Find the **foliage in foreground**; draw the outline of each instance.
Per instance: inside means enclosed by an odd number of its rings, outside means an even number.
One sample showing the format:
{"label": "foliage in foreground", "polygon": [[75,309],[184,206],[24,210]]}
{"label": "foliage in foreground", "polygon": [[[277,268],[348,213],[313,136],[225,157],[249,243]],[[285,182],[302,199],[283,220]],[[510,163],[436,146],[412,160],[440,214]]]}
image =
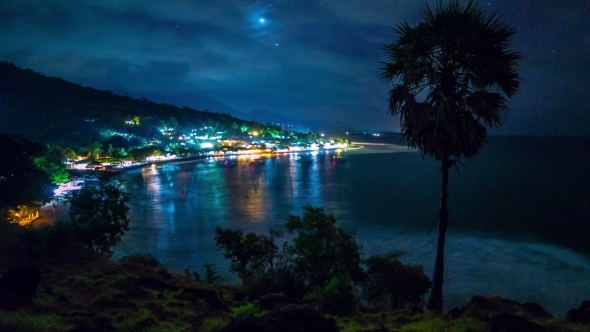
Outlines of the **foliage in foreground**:
{"label": "foliage in foreground", "polygon": [[129,195],[113,186],[101,184],[98,188],[86,187],[74,193],[70,201],[70,209],[68,218],[57,222],[53,225],[46,225],[35,234],[31,234],[29,239],[57,253],[76,247],[83,248],[88,254],[111,254],[111,247],[119,243],[124,232],[128,230],[129,221],[127,214],[129,208],[126,203],[130,200]]}
{"label": "foliage in foreground", "polygon": [[430,280],[424,274],[421,266],[404,265],[398,260],[400,253],[373,256],[366,261],[367,271],[362,268],[361,246],[355,241],[355,231],[339,227],[333,215],[325,213],[323,209],[306,206],[302,217],[292,215],[287,217],[285,227],[288,232],[295,235],[291,243],[285,242],[280,250],[274,240],[284,235],[279,230],[271,229],[269,236],[252,233],[245,234],[239,230],[216,228],[215,244],[225,251],[224,257],[231,262],[230,271],[236,273],[251,298],[273,293],[282,293],[290,297],[302,299],[321,307],[327,312],[341,315],[349,313],[359,306],[359,288],[364,288],[367,300],[374,305],[394,308],[409,302],[420,302],[422,296],[428,291]]}
{"label": "foliage in foreground", "polygon": [[73,226],[75,238],[91,252],[106,254],[110,254],[110,248],[119,242],[125,231],[127,231],[129,222],[127,215],[129,208],[126,204],[130,199],[129,194],[122,191],[111,185],[101,185],[97,188],[91,187],[86,187],[74,193],[70,201],[69,221]]}
{"label": "foliage in foreground", "polygon": [[0,165],[0,211],[2,214],[0,217],[4,219],[9,209],[16,209],[17,213],[31,205],[35,205],[38,208],[41,204],[50,200],[53,195],[53,191],[54,187],[48,174],[43,170],[36,166],[35,159],[43,156],[45,151],[42,145],[19,136],[0,134],[0,149],[3,155]]}
{"label": "foliage in foreground", "polygon": [[392,252],[394,253],[380,254],[369,257],[365,262],[367,269],[366,273],[367,277],[364,284],[363,293],[368,302],[385,307],[396,309],[401,305],[405,303],[420,303],[422,297],[430,288],[430,280],[424,273],[423,266],[405,265],[398,259],[405,253],[401,252]]}

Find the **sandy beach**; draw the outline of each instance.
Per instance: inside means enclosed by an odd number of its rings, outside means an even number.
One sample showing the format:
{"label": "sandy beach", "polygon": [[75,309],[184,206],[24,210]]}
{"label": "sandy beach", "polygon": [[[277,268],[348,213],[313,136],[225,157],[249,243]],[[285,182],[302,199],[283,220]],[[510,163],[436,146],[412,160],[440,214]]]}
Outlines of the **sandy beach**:
{"label": "sandy beach", "polygon": [[347,153],[352,154],[362,154],[385,153],[408,152],[416,152],[416,149],[408,149],[407,145],[403,145],[384,143],[360,142],[354,142],[350,147],[346,149]]}
{"label": "sandy beach", "polygon": [[65,204],[65,202],[61,201],[56,205],[55,212],[53,209],[51,204],[41,207],[39,211],[39,217],[31,221],[28,225],[34,226],[36,227],[41,226],[47,224],[53,224],[57,221],[63,218],[67,217],[69,210],[69,205]]}

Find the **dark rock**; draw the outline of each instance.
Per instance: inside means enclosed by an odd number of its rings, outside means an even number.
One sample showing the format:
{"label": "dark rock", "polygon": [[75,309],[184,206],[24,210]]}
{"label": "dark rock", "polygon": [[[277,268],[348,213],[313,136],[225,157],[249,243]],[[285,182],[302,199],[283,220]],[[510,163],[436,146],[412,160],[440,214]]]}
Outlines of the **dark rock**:
{"label": "dark rock", "polygon": [[158,270],[157,272],[163,279],[167,281],[171,279],[172,279],[172,275],[166,271],[164,270]]}
{"label": "dark rock", "polygon": [[34,267],[26,266],[22,266],[9,271],[0,277],[0,297],[11,294],[19,298],[28,298],[32,299],[36,296],[36,292],[41,278],[41,271]]}
{"label": "dark rock", "polygon": [[209,309],[219,311],[231,312],[231,310],[224,304],[221,301],[215,292],[216,291],[206,289],[194,288],[183,288],[181,293],[186,296],[199,298],[204,300],[208,305]]}
{"label": "dark rock", "polygon": [[502,313],[491,320],[489,325],[491,332],[544,332],[547,330],[540,325],[532,322],[531,322],[524,318],[513,314]]}
{"label": "dark rock", "polygon": [[297,304],[298,301],[282,294],[269,294],[269,295],[261,297],[259,301],[261,309],[272,310],[278,308],[276,307],[281,307],[287,304]]}
{"label": "dark rock", "polygon": [[540,305],[536,303],[528,302],[526,302],[521,306],[527,317],[538,318],[547,318],[552,316],[546,312],[544,308]]}
{"label": "dark rock", "polygon": [[149,277],[141,276],[142,277],[138,277],[135,281],[138,285],[155,290],[160,291],[166,291],[164,290],[175,291],[181,288],[174,286],[153,278]]}
{"label": "dark rock", "polygon": [[278,327],[282,327],[285,331],[290,327],[296,327],[300,330],[307,331],[322,331],[329,332],[331,331],[338,332],[338,329],[334,319],[325,318],[322,314],[310,306],[306,305],[289,305],[279,310],[271,312],[262,317],[262,321],[270,323]]}
{"label": "dark rock", "polygon": [[474,305],[485,305],[489,302],[488,301],[485,297],[482,296],[477,295],[473,296],[469,303],[469,304]]}
{"label": "dark rock", "polygon": [[579,324],[590,324],[590,301],[584,301],[579,308],[570,310],[566,313],[565,320],[567,322]]}
{"label": "dark rock", "polygon": [[272,332],[337,332],[339,331],[334,319],[325,318],[321,313],[309,306],[305,305],[289,305],[281,309],[269,312],[261,318],[247,317],[241,317],[236,319],[221,330],[223,332],[242,332],[249,331]]}
{"label": "dark rock", "polygon": [[21,306],[31,304],[36,295],[37,290],[41,277],[41,271],[34,267],[26,266],[22,266],[9,271],[0,277],[0,306],[9,310],[15,310]]}
{"label": "dark rock", "polygon": [[259,319],[251,316],[246,316],[244,317],[239,317],[235,319],[222,329],[220,332],[277,332],[278,330],[273,326],[263,322]]}
{"label": "dark rock", "polygon": [[461,308],[461,315],[474,318],[485,321],[488,321],[492,318],[502,313],[505,313],[515,315],[519,315],[528,320],[533,319],[551,317],[545,310],[543,307],[536,303],[528,302],[522,305],[518,302],[512,300],[494,296],[490,297],[474,296],[468,304]]}
{"label": "dark rock", "polygon": [[457,319],[457,318],[461,317],[462,313],[463,313],[461,309],[457,307],[456,307],[452,309],[446,314],[446,318],[449,319]]}

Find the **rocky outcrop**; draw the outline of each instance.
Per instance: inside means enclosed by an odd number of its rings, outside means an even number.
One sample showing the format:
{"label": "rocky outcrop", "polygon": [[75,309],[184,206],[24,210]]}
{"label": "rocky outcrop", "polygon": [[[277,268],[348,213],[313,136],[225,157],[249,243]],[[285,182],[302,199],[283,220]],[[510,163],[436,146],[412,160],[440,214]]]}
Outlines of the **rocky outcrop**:
{"label": "rocky outcrop", "polygon": [[552,317],[547,313],[543,307],[536,303],[527,302],[523,304],[515,301],[495,296],[488,297],[478,296],[474,296],[466,305],[461,308],[454,308],[447,313],[446,318],[450,320],[456,319],[460,317],[468,317],[475,318],[486,323],[492,332],[541,332],[547,330],[542,326],[530,320],[549,318]]}
{"label": "rocky outcrop", "polygon": [[279,308],[277,307],[282,307],[288,304],[302,304],[298,300],[287,296],[282,294],[271,294],[264,296],[259,299],[260,307],[266,310],[273,310]]}
{"label": "rocky outcrop", "polygon": [[326,318],[318,311],[307,305],[288,305],[281,309],[269,312],[261,318],[257,318],[250,316],[237,318],[221,330],[223,332],[244,332],[248,331],[271,332],[339,332],[338,328],[334,320]]}
{"label": "rocky outcrop", "polygon": [[41,271],[35,267],[27,266],[21,266],[5,273],[0,279],[0,307],[7,309],[15,309],[22,305],[30,304],[36,296],[37,289],[41,278]]}
{"label": "rocky outcrop", "polygon": [[476,318],[480,320],[489,321],[493,318],[501,314],[508,314],[520,316],[528,320],[551,317],[542,306],[536,303],[527,302],[523,304],[515,301],[495,296],[491,297],[475,296],[462,308],[455,308],[448,312],[447,318],[453,319],[463,316]]}
{"label": "rocky outcrop", "polygon": [[181,291],[181,296],[187,299],[193,299],[197,298],[205,301],[211,310],[227,311],[231,311],[219,298],[213,290],[197,288],[185,288],[172,285],[150,277],[140,277],[135,280],[135,284],[158,291]]}
{"label": "rocky outcrop", "polygon": [[584,301],[579,308],[571,310],[567,312],[565,317],[565,321],[572,323],[581,324],[590,324],[590,301]]}
{"label": "rocky outcrop", "polygon": [[540,325],[530,321],[520,316],[512,314],[502,313],[492,318],[489,324],[491,332],[544,332],[547,330]]}

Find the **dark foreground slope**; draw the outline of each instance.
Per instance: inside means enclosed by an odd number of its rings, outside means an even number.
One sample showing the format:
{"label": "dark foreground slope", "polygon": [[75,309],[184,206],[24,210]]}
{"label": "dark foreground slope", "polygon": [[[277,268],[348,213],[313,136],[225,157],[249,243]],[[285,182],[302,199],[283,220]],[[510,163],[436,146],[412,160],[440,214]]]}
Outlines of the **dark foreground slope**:
{"label": "dark foreground slope", "polygon": [[[462,308],[453,309],[444,316],[435,315],[416,307],[380,311],[368,308],[344,317],[325,318],[313,308],[314,302],[291,304],[282,295],[271,295],[261,298],[247,298],[239,287],[220,286],[198,282],[184,275],[169,272],[148,255],[139,255],[116,263],[103,256],[88,256],[71,251],[64,252],[50,251],[34,245],[34,230],[14,225],[0,224],[0,242],[2,246],[0,253],[0,331],[206,331],[330,331],[337,327],[341,331],[590,331],[590,302],[585,302],[580,308],[571,310],[564,319],[552,318],[537,304],[529,303],[522,304],[498,297],[486,297],[476,296]],[[18,269],[23,270],[36,270],[38,274],[35,298],[26,303],[16,300],[3,285],[5,276]],[[306,326],[306,329],[284,329],[297,325]]]}

